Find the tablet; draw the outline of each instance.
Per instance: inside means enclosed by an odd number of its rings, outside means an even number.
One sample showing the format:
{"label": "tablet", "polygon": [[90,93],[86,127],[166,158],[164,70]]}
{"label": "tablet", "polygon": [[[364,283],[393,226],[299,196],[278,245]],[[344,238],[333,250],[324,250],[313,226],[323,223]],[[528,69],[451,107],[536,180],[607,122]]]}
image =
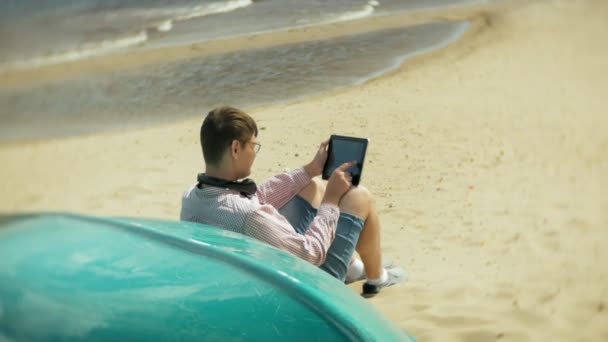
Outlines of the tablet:
{"label": "tablet", "polygon": [[369,140],[367,138],[347,137],[349,136],[332,135],[328,147],[328,157],[323,170],[322,179],[329,179],[334,170],[345,162],[355,161],[358,163],[347,170],[352,176],[352,184],[357,185],[359,184],[367,148]]}

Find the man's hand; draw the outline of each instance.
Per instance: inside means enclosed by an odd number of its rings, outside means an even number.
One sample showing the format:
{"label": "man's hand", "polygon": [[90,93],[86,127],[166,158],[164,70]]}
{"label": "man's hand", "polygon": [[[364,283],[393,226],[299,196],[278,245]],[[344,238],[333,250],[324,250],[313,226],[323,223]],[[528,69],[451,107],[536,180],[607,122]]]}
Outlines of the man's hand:
{"label": "man's hand", "polygon": [[328,150],[329,140],[326,140],[321,143],[317,152],[315,156],[311,162],[304,166],[305,170],[311,178],[321,175],[324,166],[327,159],[328,154]]}
{"label": "man's hand", "polygon": [[343,164],[334,170],[328,182],[325,193],[322,203],[329,203],[333,204],[337,206],[339,203],[343,195],[350,189],[352,180],[352,176],[346,170],[356,164],[356,161],[352,161]]}

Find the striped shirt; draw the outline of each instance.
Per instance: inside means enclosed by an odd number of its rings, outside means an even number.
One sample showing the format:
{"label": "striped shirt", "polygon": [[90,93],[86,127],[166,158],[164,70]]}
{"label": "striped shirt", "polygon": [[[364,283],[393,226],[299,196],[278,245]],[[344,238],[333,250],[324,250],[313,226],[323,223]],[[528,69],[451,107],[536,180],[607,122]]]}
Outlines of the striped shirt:
{"label": "striped shirt", "polygon": [[321,265],[325,260],[327,251],[334,238],[339,214],[339,210],[337,206],[330,204],[322,204],[305,234],[298,234],[285,217],[279,213],[278,208],[282,207],[306,186],[312,180],[303,168],[299,168],[292,171],[274,176],[258,185],[256,193],[250,199],[234,190],[208,186],[200,188],[195,184],[186,190],[183,196],[180,220],[197,222],[218,227],[250,236],[290,253],[315,265]]}

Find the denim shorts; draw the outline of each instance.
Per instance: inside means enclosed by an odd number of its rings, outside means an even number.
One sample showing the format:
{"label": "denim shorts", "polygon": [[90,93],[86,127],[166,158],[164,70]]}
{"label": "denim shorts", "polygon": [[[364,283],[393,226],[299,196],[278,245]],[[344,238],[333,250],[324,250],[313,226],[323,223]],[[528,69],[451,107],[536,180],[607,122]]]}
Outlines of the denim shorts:
{"label": "denim shorts", "polygon": [[[347,213],[340,213],[334,240],[330,246],[325,262],[319,267],[341,281],[344,281],[351,258],[354,252],[361,232],[363,228],[364,222],[361,218]],[[278,210],[290,223],[299,234],[305,234],[314,218],[317,214],[317,209],[312,206],[308,201],[297,195],[282,207]]]}

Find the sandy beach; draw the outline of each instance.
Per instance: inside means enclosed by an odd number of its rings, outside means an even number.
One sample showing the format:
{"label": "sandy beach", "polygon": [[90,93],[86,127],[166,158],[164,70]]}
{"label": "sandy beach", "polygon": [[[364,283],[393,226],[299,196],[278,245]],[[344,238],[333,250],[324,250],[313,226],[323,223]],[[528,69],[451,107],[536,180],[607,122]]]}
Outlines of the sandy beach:
{"label": "sandy beach", "polygon": [[[247,108],[261,128],[258,140],[263,145],[253,170],[257,180],[310,161],[318,144],[333,133],[368,137],[371,141],[362,181],[375,195],[383,226],[383,247],[386,256],[408,270],[410,281],[388,289],[370,301],[391,320],[421,341],[608,341],[608,260],[608,146],[608,2],[601,0],[545,0],[519,4],[477,14],[473,28],[459,41],[446,48],[409,61],[392,73],[355,87],[286,104]],[[209,108],[201,108],[201,117],[145,129],[32,142],[0,144],[0,212],[67,211],[103,215],[178,219],[181,193],[204,167],[198,140],[200,121]],[[56,75],[56,70],[40,77]]]}

